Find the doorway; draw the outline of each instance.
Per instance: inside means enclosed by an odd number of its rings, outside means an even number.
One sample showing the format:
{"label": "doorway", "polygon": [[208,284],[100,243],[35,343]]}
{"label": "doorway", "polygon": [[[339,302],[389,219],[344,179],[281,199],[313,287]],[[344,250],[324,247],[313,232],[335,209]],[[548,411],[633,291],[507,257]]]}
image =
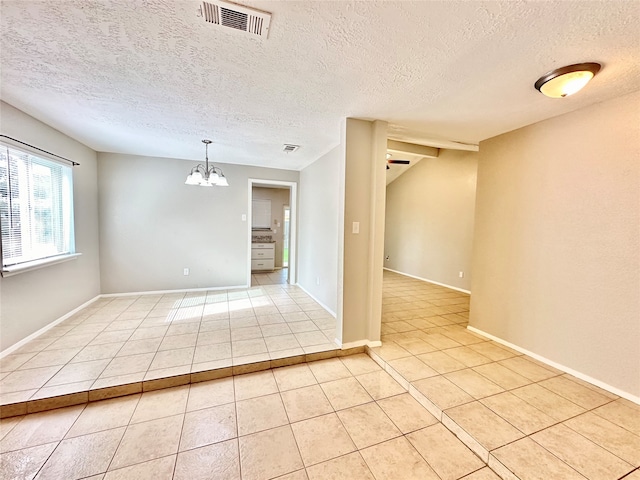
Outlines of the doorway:
{"label": "doorway", "polygon": [[290,208],[288,204],[283,207],[283,238],[284,236],[283,245],[283,253],[282,264],[284,268],[289,266],[289,252],[290,212]]}
{"label": "doorway", "polygon": [[[258,284],[279,284],[286,283],[293,284],[297,283],[296,264],[296,220],[297,186],[296,182],[257,179],[250,178],[248,182],[248,213],[247,217],[248,243],[248,260],[247,285]],[[257,248],[266,249],[258,253]],[[256,261],[257,255],[260,255],[260,261]],[[267,260],[268,254],[271,262]]]}

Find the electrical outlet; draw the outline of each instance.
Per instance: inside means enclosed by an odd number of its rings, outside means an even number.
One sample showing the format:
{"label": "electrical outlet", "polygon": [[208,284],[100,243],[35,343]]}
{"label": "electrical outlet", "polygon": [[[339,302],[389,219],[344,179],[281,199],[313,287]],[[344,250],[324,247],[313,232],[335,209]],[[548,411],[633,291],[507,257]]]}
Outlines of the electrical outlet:
{"label": "electrical outlet", "polygon": [[243,220],[241,221],[245,221],[247,220],[247,216],[246,214],[242,214],[241,219]]}
{"label": "electrical outlet", "polygon": [[359,234],[359,222],[353,222],[352,225],[352,233],[355,234]]}
{"label": "electrical outlet", "polygon": [[459,278],[464,278],[464,273],[465,272],[461,271],[459,273]]}
{"label": "electrical outlet", "polygon": [[320,285],[320,279],[318,276],[316,279],[316,285]]}
{"label": "electrical outlet", "polygon": [[189,268],[184,268],[183,270],[183,274],[184,276],[188,276],[190,272]]}

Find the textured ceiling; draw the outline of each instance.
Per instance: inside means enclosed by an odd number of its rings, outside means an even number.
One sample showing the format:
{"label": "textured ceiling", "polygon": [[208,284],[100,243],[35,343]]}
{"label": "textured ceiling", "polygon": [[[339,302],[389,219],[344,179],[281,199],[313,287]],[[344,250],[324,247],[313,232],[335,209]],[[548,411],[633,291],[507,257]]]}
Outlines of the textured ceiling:
{"label": "textured ceiling", "polygon": [[[244,1],[240,3],[273,13],[268,40],[263,41],[232,30],[212,27],[196,15],[200,2],[188,0],[46,0],[1,1],[1,99],[99,151],[194,159],[203,158],[202,138],[212,138],[211,158],[215,161],[300,169],[339,143],[341,120],[346,116],[389,121],[391,138],[439,146],[444,141],[473,143],[522,126],[640,89],[640,1],[571,2],[471,1]],[[534,80],[552,68],[582,61],[599,61],[605,68],[583,92],[563,100],[548,99],[533,89]],[[299,152],[288,154],[281,152],[283,143],[301,144]]]}

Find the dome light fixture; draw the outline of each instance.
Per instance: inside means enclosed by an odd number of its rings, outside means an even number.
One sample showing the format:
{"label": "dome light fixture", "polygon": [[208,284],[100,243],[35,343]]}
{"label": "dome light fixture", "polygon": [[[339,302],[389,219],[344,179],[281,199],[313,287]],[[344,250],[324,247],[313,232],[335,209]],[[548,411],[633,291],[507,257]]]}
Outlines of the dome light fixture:
{"label": "dome light fixture", "polygon": [[212,165],[209,168],[208,151],[208,147],[213,141],[205,139],[201,141],[205,144],[205,165],[200,164],[193,168],[192,169],[185,182],[186,185],[196,185],[209,187],[212,186],[229,186],[228,182],[221,169]]}
{"label": "dome light fixture", "polygon": [[558,68],[547,73],[537,80],[534,86],[538,91],[551,98],[563,98],[579,91],[601,70],[601,65],[597,63],[581,63]]}

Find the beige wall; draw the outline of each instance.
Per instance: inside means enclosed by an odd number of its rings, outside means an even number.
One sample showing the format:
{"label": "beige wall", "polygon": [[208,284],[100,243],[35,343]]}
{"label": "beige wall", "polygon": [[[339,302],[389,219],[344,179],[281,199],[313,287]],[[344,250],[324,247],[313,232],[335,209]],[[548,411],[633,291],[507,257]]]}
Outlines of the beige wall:
{"label": "beige wall", "polygon": [[470,325],[639,398],[640,396],[640,179],[640,91],[632,94],[542,122],[481,142],[478,177]]}
{"label": "beige wall", "polygon": [[[101,276],[103,293],[130,292],[246,285],[249,271],[248,259],[250,219],[243,221],[242,214],[248,215],[248,178],[298,182],[299,172],[292,171],[216,163],[224,172],[231,186],[208,188],[184,185],[184,180],[194,163],[184,160],[99,153]],[[183,276],[183,268],[190,268],[190,276]]]}
{"label": "beige wall", "polygon": [[[385,267],[414,276],[469,291],[471,283],[471,254],[472,250],[477,164],[478,153],[441,149],[438,158],[425,158],[387,186],[385,242]],[[464,278],[459,278],[459,271],[464,272]]]}
{"label": "beige wall", "polygon": [[271,201],[271,226],[272,232],[256,232],[256,235],[270,235],[275,242],[275,267],[282,267],[283,261],[284,235],[284,206],[290,206],[290,189],[276,188],[252,187],[252,199],[267,199]]}
{"label": "beige wall", "polygon": [[339,215],[339,196],[342,148],[339,145],[300,172],[299,227],[298,284],[335,313],[337,309],[337,292],[339,235],[338,229]]}
{"label": "beige wall", "polygon": [[81,164],[73,168],[75,232],[76,250],[83,255],[74,260],[0,279],[0,351],[7,348],[96,296],[100,293],[98,238],[98,214],[96,153],[82,144],[3,102],[0,105],[0,120],[2,133],[40,148],[76,161]]}
{"label": "beige wall", "polygon": [[[382,279],[386,184],[385,179],[386,157],[387,123],[379,121],[371,122],[347,117],[344,128],[342,144],[344,149],[344,202],[342,250],[339,254],[339,310],[338,314],[341,331],[338,336],[343,345],[367,341],[379,341],[380,337],[382,290]],[[359,233],[353,233],[353,222],[359,222]]]}

